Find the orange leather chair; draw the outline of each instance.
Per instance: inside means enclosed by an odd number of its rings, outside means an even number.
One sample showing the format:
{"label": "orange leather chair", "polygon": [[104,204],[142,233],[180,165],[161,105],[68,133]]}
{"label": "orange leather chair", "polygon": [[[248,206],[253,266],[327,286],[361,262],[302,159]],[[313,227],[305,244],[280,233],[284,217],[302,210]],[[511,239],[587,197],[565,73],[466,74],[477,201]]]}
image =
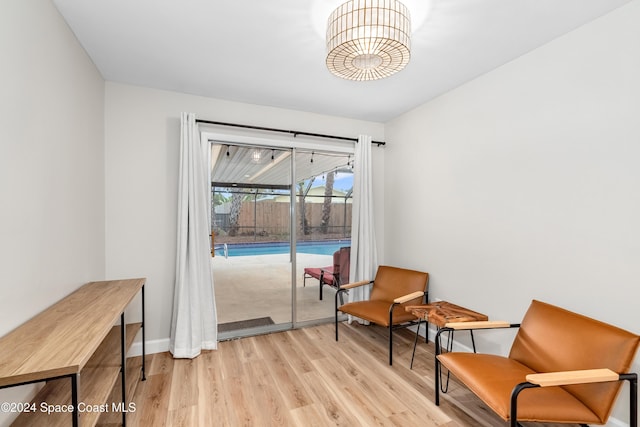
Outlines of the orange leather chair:
{"label": "orange leather chair", "polygon": [[[630,383],[631,427],[637,427],[637,374],[629,372],[640,341],[640,337],[624,330],[558,307],[534,300],[520,324],[510,324],[506,322],[490,322],[450,323],[438,331],[436,338],[435,404],[439,404],[441,366],[445,367],[491,408],[498,415],[514,427],[519,426],[518,421],[557,423],[606,424],[624,379]],[[439,345],[441,333],[448,331],[500,327],[520,327],[507,357],[494,355],[458,352],[442,353]]]}
{"label": "orange leather chair", "polygon": [[[405,305],[418,305],[424,303],[428,298],[428,273],[388,266],[379,266],[374,280],[357,282],[340,286],[335,296],[335,323],[336,341],[338,341],[338,312],[352,315],[358,318],[389,328],[389,365],[392,365],[393,329],[404,327],[417,323],[417,318],[405,310]],[[372,284],[370,300],[347,303],[339,306],[338,301],[342,294],[350,289]]]}

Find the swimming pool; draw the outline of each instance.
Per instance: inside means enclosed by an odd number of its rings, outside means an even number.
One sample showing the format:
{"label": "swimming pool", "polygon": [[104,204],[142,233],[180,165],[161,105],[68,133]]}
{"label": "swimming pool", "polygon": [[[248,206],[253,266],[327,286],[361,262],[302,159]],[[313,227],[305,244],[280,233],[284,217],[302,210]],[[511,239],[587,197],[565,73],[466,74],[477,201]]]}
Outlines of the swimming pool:
{"label": "swimming pool", "polygon": [[[290,246],[288,242],[267,242],[263,243],[241,243],[227,244],[228,257],[241,256],[269,255],[272,254],[284,254],[289,253]],[[326,255],[331,255],[340,248],[351,244],[350,240],[325,240],[321,241],[310,241],[298,242],[296,246],[299,253]],[[216,246],[216,254],[224,256],[224,248]]]}

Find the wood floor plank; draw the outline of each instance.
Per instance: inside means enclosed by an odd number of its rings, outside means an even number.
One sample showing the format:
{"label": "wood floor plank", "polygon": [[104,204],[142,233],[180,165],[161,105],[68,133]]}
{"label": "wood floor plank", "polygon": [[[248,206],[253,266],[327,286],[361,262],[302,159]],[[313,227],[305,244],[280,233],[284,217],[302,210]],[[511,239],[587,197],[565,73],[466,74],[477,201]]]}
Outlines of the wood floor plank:
{"label": "wood floor plank", "polygon": [[314,396],[314,401],[320,404],[325,416],[329,419],[330,425],[341,426],[349,426],[362,425],[348,409],[330,384],[325,383],[321,375],[314,371],[303,375],[304,383]]}
{"label": "wood floor plank", "polygon": [[237,340],[232,340],[219,343],[218,350],[221,354],[221,371],[223,379],[226,380],[240,376],[242,372],[242,365],[237,347]]}
{"label": "wood floor plank", "polygon": [[327,382],[331,383],[335,389],[340,389],[344,390],[347,398],[359,403],[357,405],[368,411],[378,413],[382,416],[387,417],[395,413],[402,412],[408,409],[406,405],[396,396],[385,387],[380,387],[379,376],[367,377],[369,373],[361,370],[357,368],[353,360],[345,359],[338,362],[332,359],[327,359],[315,361],[316,366],[316,370],[322,374]]}
{"label": "wood floor plank", "polygon": [[147,358],[146,372],[147,376],[151,375],[162,374],[169,374],[172,372],[174,364],[174,360],[169,352],[159,353],[153,354],[150,363]]}
{"label": "wood floor plank", "polygon": [[300,363],[295,361],[301,356],[295,353],[291,354],[281,351],[276,344],[277,335],[282,334],[274,334],[265,336],[259,338],[261,342],[261,347],[265,354],[264,362],[275,380],[276,386],[282,396],[287,408],[291,409],[311,404],[313,401],[296,371],[292,368],[292,364],[299,365]]}
{"label": "wood floor plank", "polygon": [[[306,336],[303,334],[296,334],[294,339],[293,337],[292,330],[281,334],[271,334],[275,344],[282,354],[286,355],[288,362],[293,370],[299,374],[311,371],[313,368],[311,361],[318,358],[320,354],[325,355],[315,344],[307,340],[302,343],[297,343],[299,337],[304,340]],[[310,354],[314,357],[309,358]]]}
{"label": "wood floor plank", "polygon": [[198,409],[196,405],[192,406],[186,406],[178,407],[177,409],[169,410],[168,418],[168,422],[167,424],[173,427],[192,427],[198,425]]}
{"label": "wood floor plank", "polygon": [[172,375],[171,391],[169,403],[169,411],[175,411],[184,408],[189,408],[198,404],[198,388],[197,365],[200,359],[175,359]]}
{"label": "wood floor plank", "polygon": [[305,356],[306,360],[310,361],[330,355],[331,355],[331,351],[321,346],[311,337],[310,332],[313,328],[304,328],[299,331],[304,332],[301,334],[296,331],[288,331],[288,335],[292,338],[298,352],[302,352]]}
{"label": "wood floor plank", "polygon": [[[429,425],[438,426],[449,421],[448,417],[442,416],[430,399],[416,386],[426,387],[426,380],[416,377],[415,373],[410,373],[414,378],[413,382],[406,381],[412,387],[398,387],[399,372],[408,372],[408,362],[397,356],[393,366],[387,365],[387,358],[380,360],[370,354],[359,354],[359,359],[350,367],[350,371],[375,380],[376,386],[380,393],[381,401],[385,402],[392,398],[402,402],[404,410],[393,412],[397,413],[406,411],[413,412],[413,408],[431,408],[431,410],[421,411],[419,416],[423,421],[423,425]],[[353,340],[346,340],[342,345],[347,353],[352,354],[360,347],[360,343]],[[351,335],[353,331],[347,331],[347,336]],[[380,344],[372,343],[370,344],[377,346]]]}
{"label": "wood floor plank", "polygon": [[255,406],[260,410],[259,424],[265,426],[282,426],[284,427],[293,425],[290,412],[284,401],[284,397],[279,391],[277,384],[266,364],[262,361],[255,361],[247,364],[248,372],[253,380],[254,402]]}
{"label": "wood floor plank", "polygon": [[334,424],[327,416],[325,411],[321,404],[315,403],[314,404],[294,409],[290,411],[294,425],[298,426],[313,427],[326,427]]}
{"label": "wood floor plank", "polygon": [[226,383],[222,378],[221,368],[219,369],[221,363],[220,358],[221,352],[217,351],[205,351],[199,356],[198,373],[198,385],[199,389],[198,400],[198,407],[199,425],[207,425],[208,420],[215,420],[217,419],[226,420],[230,418],[230,413],[233,409],[224,397],[227,396]]}
{"label": "wood floor plank", "polygon": [[339,400],[350,407],[353,414],[359,420],[361,425],[391,425],[387,417],[393,412],[383,405],[385,399],[371,395],[374,391],[369,387],[360,388],[361,383],[350,377],[343,368],[332,360],[318,360],[314,362],[318,372]]}
{"label": "wood floor plank", "polygon": [[137,426],[143,426],[150,425],[163,427],[167,425],[167,421],[170,395],[173,374],[174,360],[169,353],[158,353],[147,356],[146,360],[147,366],[146,380],[138,383],[133,396],[133,401],[136,406],[135,412],[127,414],[127,421],[128,425]]}

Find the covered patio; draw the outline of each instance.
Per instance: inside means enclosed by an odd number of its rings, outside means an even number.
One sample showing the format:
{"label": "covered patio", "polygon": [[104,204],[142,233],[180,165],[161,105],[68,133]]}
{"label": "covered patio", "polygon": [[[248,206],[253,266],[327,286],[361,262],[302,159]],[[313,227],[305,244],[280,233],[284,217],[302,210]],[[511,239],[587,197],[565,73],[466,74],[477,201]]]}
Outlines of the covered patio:
{"label": "covered patio", "polygon": [[[291,322],[291,303],[292,299],[291,274],[291,264],[287,254],[228,257],[218,256],[211,258],[219,324],[266,317],[270,317],[275,324]],[[303,273],[305,267],[324,267],[332,264],[332,256],[299,253],[297,257],[296,280],[295,286],[297,297],[297,322],[304,322],[333,317],[335,289],[325,286],[323,301],[319,300],[318,280],[311,278],[306,280],[306,286],[303,285]]]}

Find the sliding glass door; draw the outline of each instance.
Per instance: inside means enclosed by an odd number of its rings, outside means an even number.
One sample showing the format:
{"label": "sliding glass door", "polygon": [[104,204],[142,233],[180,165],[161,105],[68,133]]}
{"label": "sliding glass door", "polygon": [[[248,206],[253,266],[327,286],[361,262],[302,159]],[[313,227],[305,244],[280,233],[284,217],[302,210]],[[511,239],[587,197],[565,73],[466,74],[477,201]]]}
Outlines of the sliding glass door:
{"label": "sliding glass door", "polygon": [[[214,141],[212,147],[212,263],[219,329],[219,340],[290,328],[298,324],[315,323],[330,320],[333,315],[334,287],[341,278],[334,269],[334,254],[350,246],[352,174],[351,155],[302,149],[247,145]],[[326,285],[320,287],[320,276],[314,271],[321,271]],[[348,254],[342,265],[348,272]]]}

